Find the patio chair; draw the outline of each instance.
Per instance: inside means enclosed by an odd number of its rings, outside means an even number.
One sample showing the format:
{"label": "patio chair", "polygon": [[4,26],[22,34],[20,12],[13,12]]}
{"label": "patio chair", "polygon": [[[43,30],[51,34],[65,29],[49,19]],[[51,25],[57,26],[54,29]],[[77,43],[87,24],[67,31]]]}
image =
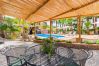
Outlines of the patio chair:
{"label": "patio chair", "polygon": [[27,49],[26,54],[25,56],[24,54],[24,59],[26,62],[28,66],[36,66],[47,65],[46,61],[47,62],[46,58],[47,60],[48,56],[43,54],[42,52],[41,54],[41,50],[40,45],[36,45],[34,46],[33,46]]}
{"label": "patio chair", "polygon": [[25,61],[26,61],[27,65],[30,66],[43,66],[41,65],[48,66],[49,65],[49,61],[48,63],[49,59],[48,55],[43,53],[41,49],[40,45],[36,45],[34,46],[33,46],[29,48],[26,50],[26,54],[23,56]]}
{"label": "patio chair", "polygon": [[55,50],[56,53],[49,57],[49,55],[47,54],[42,53],[41,49],[39,45],[35,45],[37,46],[33,46],[27,49],[26,56],[25,54],[24,58],[28,66],[60,66],[58,65],[67,66],[65,65],[72,66],[79,66],[72,58],[72,54],[73,56],[72,52],[73,53],[71,49],[62,47],[56,47]]}
{"label": "patio chair", "polygon": [[[56,53],[50,57],[48,56],[48,54],[45,54],[44,53],[42,54],[42,52],[39,47],[39,50],[40,52],[36,51],[35,52],[32,52],[34,54],[28,53],[29,55],[33,55],[30,57],[27,56],[28,58],[25,57],[25,59],[27,59],[26,61],[27,61],[28,64],[31,66],[59,66],[59,65],[65,66],[68,65],[68,66],[80,66],[72,59],[72,56],[73,54],[72,53],[74,52],[71,49],[68,48],[64,48],[64,47],[56,47],[55,50]],[[35,48],[35,47],[32,47],[32,48]],[[30,60],[29,58],[31,58]],[[29,52],[29,50],[28,51]],[[31,48],[30,48],[31,49]],[[31,52],[31,51],[30,52]],[[29,60],[28,59],[29,59]]]}
{"label": "patio chair", "polygon": [[0,37],[0,44],[3,44],[4,43],[4,39]]}
{"label": "patio chair", "polygon": [[77,64],[78,63],[73,60],[73,55],[74,55],[72,50],[70,48],[62,47],[57,47],[57,53],[56,51],[57,59],[56,57],[57,61],[57,66],[79,66],[81,65]]}
{"label": "patio chair", "polygon": [[85,64],[87,60],[88,59],[92,57],[93,56],[93,52],[88,50],[80,49],[73,49],[73,55],[74,53],[73,58],[73,60],[77,61],[80,66],[85,66]]}
{"label": "patio chair", "polygon": [[20,47],[14,47],[9,49],[4,52],[3,51],[3,55],[7,56],[6,57],[8,66],[22,66],[26,65],[26,63],[22,57],[21,55],[25,55],[26,49],[26,47],[22,47],[24,46]]}

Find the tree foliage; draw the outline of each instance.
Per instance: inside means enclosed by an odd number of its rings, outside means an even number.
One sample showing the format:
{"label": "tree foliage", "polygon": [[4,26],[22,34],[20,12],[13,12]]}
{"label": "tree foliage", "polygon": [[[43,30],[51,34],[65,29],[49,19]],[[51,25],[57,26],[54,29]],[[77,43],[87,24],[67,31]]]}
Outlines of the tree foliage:
{"label": "tree foliage", "polygon": [[[12,18],[11,17],[5,16],[4,19],[2,23],[0,23],[0,30],[3,31],[3,34],[6,34],[7,37],[4,38],[7,38],[9,36],[11,37],[13,35],[15,36],[19,35],[19,33],[21,32],[22,29],[22,27],[28,28],[28,24],[23,20],[22,19]],[[14,35],[15,33],[16,35]],[[6,32],[4,33],[4,32]],[[8,34],[8,35],[7,35]]]}
{"label": "tree foliage", "polygon": [[85,27],[88,29],[92,26],[91,21],[90,23],[89,21],[85,23]]}

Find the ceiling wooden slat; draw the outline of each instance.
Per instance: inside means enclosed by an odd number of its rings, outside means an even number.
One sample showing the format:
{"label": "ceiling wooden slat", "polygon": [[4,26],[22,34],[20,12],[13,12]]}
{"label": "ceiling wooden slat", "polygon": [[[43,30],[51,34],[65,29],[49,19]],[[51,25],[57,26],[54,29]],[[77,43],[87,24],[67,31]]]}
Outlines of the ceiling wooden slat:
{"label": "ceiling wooden slat", "polygon": [[74,10],[74,8],[70,10],[60,14],[53,17],[51,18],[55,18],[56,17],[64,14],[75,10],[85,7],[98,1],[99,1],[99,0],[95,0],[91,2],[81,6],[82,7],[75,8]]}
{"label": "ceiling wooden slat", "polygon": [[99,5],[96,4],[99,4],[99,0],[98,2],[96,2],[92,4],[85,7],[81,8],[77,10],[72,11],[59,16],[54,18],[55,19],[66,18],[66,17],[79,16],[77,15],[85,16],[83,15],[87,16],[91,14],[92,15],[94,15],[99,14]]}
{"label": "ceiling wooden slat", "polygon": [[79,15],[84,16],[88,15],[99,14],[99,0],[0,0],[0,14],[11,16],[12,16],[20,18],[30,21],[35,22],[39,22],[51,19],[58,19],[68,17],[75,17]]}
{"label": "ceiling wooden slat", "polygon": [[27,16],[25,19],[29,18],[30,16],[36,12],[46,4],[48,4],[46,3],[50,0],[46,0],[46,2],[45,2],[34,11],[32,12],[28,15]]}

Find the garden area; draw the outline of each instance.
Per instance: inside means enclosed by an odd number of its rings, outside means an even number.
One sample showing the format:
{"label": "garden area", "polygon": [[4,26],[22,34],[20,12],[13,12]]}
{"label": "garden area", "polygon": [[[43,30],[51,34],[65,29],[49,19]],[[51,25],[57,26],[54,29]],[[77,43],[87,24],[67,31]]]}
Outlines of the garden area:
{"label": "garden area", "polygon": [[[63,44],[63,43],[66,44],[64,43],[69,44],[67,43],[71,44],[75,44],[79,45],[77,43],[78,33],[77,18],[63,18],[65,19],[53,20],[52,23],[53,21],[52,26],[52,35],[51,35],[59,44],[59,42]],[[99,44],[99,34],[98,36],[99,32],[99,28],[98,30],[99,26],[98,20],[99,20],[98,16],[94,17],[90,16],[91,17],[82,17],[82,21],[81,32],[81,39],[80,37],[81,41],[80,43],[82,48],[82,45],[87,46],[85,47],[90,46],[94,47],[94,49],[98,49],[97,45]],[[35,40],[33,41],[39,43],[43,42],[43,39],[50,37],[48,34],[50,34],[50,24],[48,23],[49,21],[48,22],[40,23],[39,22],[39,27],[38,27],[40,32],[40,30],[41,30],[40,34],[39,32]],[[42,34],[42,30],[43,29],[44,31],[43,32],[46,31],[46,32]],[[40,27],[41,23],[42,25],[44,26]]]}
{"label": "garden area", "polygon": [[[82,41],[81,42],[77,42],[78,33],[77,29],[78,29],[77,19],[75,18],[69,18],[57,20],[53,20],[52,23],[52,29],[53,29],[51,33],[50,32],[51,28],[49,21],[45,22],[38,23],[26,22],[24,20],[15,18],[13,17],[8,16],[4,16],[4,19],[2,23],[1,21],[0,28],[1,46],[1,54],[3,54],[3,53],[2,51],[6,51],[3,49],[7,48],[5,49],[11,48],[8,50],[12,49],[20,54],[21,52],[17,51],[19,50],[13,49],[13,48],[15,45],[19,47],[22,46],[30,48],[32,47],[36,47],[36,46],[40,47],[39,52],[40,50],[40,53],[48,54],[48,58],[51,58],[47,60],[51,61],[51,65],[53,61],[57,62],[55,60],[51,60],[53,56],[53,54],[55,54],[57,53],[56,50],[59,52],[58,54],[63,54],[64,56],[65,50],[69,50],[69,53],[71,50],[66,48],[72,48],[73,55],[77,51],[82,53],[78,53],[81,54],[84,52],[87,52],[88,57],[86,55],[82,58],[75,58],[74,57],[72,61],[76,62],[77,59],[79,59],[78,62],[79,62],[78,66],[79,64],[83,65],[83,63],[85,66],[85,63],[81,62],[85,60],[83,58],[87,58],[91,58],[97,60],[95,59],[99,57],[95,56],[99,54],[95,52],[98,52],[99,48],[99,38],[98,40],[99,34],[98,23],[94,23],[94,19],[98,21],[98,16],[96,17],[82,17],[81,35],[82,37],[81,36]],[[27,61],[27,59],[25,58],[23,59],[26,59],[23,64],[28,64]],[[87,63],[88,65],[90,61],[92,64],[91,60]],[[71,36],[77,36],[73,38]],[[84,49],[84,51],[80,50],[80,49]],[[29,50],[27,53],[29,54],[28,52],[32,52]],[[4,59],[0,61],[3,62]],[[7,63],[5,62],[4,64],[6,65]],[[84,37],[88,37],[89,38],[84,38]],[[21,49],[23,53],[22,47],[21,48]],[[35,51],[38,51],[36,48]],[[79,50],[75,50],[75,49],[79,49]],[[6,55],[6,53],[4,53],[4,55]],[[41,60],[40,58],[39,61],[42,61]],[[42,60],[43,62],[45,60]],[[70,61],[69,65],[71,63]],[[75,65],[74,62],[73,65]],[[25,43],[26,45],[23,44]],[[60,48],[63,47],[65,48]],[[96,51],[91,51],[94,50]],[[33,53],[35,54],[34,51]],[[57,59],[59,58],[54,58]],[[62,60],[61,63],[63,62]],[[78,56],[80,55],[76,55]],[[60,57],[59,59],[61,59]],[[41,62],[37,62],[39,63]],[[48,64],[50,64],[49,62]],[[3,48],[4,47],[6,48]],[[2,55],[1,56],[2,58]],[[32,58],[31,59],[32,61]]]}
{"label": "garden area", "polygon": [[[83,53],[84,51],[89,53],[92,53],[87,55],[89,56],[87,57],[94,56],[92,49],[93,51],[94,49],[96,53],[98,49],[99,51],[99,38],[97,37],[99,37],[98,33],[99,35],[98,23],[94,23],[94,20],[98,21],[98,16],[96,17],[82,17],[81,35],[82,36],[81,39],[82,39],[80,43],[78,42],[77,38],[78,32],[77,19],[75,18],[67,18],[63,19],[55,20],[52,21],[52,31],[50,34],[51,28],[50,23],[49,21],[45,22],[38,23],[26,22],[24,20],[8,16],[4,16],[4,19],[2,23],[1,21],[0,28],[0,33],[1,41],[0,39],[1,47],[1,48],[6,47],[6,48],[10,48],[16,45],[18,46],[23,45],[21,46],[28,47],[26,46],[24,46],[24,42],[27,45],[28,43],[30,47],[41,46],[42,53],[43,52],[45,53],[43,54],[48,54],[48,57],[52,57],[52,55],[56,53],[56,50],[58,50],[60,55],[60,51],[63,52],[62,54],[64,53],[64,50],[62,49],[63,51],[59,48],[57,47],[65,47],[65,49],[68,48],[72,48],[73,52],[77,52],[73,49],[78,49]],[[70,37],[72,36],[76,36],[74,38]],[[79,49],[83,49],[85,50],[83,51]],[[84,37],[88,37],[89,38],[84,38]],[[1,49],[1,53],[2,55],[2,51]],[[82,65],[85,63],[81,63]],[[18,53],[20,54],[19,50]],[[81,60],[83,60],[82,57]],[[0,61],[3,62],[3,60]],[[79,60],[80,62],[80,57]],[[36,48],[35,50],[37,50]],[[17,51],[16,49],[15,51]],[[4,64],[6,64],[5,62]],[[26,64],[28,64],[27,62]],[[4,52],[4,49],[3,50]]]}

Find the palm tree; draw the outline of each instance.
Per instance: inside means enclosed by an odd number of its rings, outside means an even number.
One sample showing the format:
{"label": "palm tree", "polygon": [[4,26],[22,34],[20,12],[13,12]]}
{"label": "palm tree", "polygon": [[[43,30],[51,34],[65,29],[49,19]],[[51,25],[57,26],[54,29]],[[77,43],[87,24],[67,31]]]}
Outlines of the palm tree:
{"label": "palm tree", "polygon": [[74,30],[72,29],[73,23],[75,20],[76,19],[70,18],[64,18],[62,19],[58,19],[57,22],[60,26],[61,27],[66,27],[64,26],[68,25],[72,27],[69,29]]}
{"label": "palm tree", "polygon": [[85,23],[85,26],[87,34],[89,34],[89,32],[90,34],[89,29],[92,25],[90,21],[89,21]]}
{"label": "palm tree", "polygon": [[14,35],[13,37],[14,39],[14,36],[18,36],[13,34],[15,34],[19,33],[19,32],[21,28],[22,27],[18,26],[20,20],[16,18],[12,18],[7,16],[5,16],[2,23],[0,25],[0,30],[3,32],[4,36],[2,37],[7,38],[11,38],[11,36]]}
{"label": "palm tree", "polygon": [[74,20],[73,18],[67,18],[66,20],[66,24],[70,26],[70,30],[73,31],[73,27],[72,29]]}

